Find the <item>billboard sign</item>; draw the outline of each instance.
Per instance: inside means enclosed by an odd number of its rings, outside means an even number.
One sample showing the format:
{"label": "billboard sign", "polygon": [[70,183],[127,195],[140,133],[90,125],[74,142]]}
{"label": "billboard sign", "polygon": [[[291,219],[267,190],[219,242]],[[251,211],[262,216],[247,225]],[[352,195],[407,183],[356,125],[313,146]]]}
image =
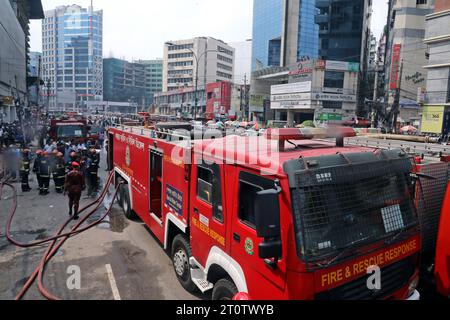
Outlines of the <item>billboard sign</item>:
{"label": "billboard sign", "polygon": [[295,110],[310,109],[312,108],[311,104],[311,100],[305,100],[303,101],[287,101],[275,102],[271,102],[271,109],[276,110],[288,110],[286,109]]}
{"label": "billboard sign", "polygon": [[399,75],[400,71],[401,51],[402,45],[400,44],[395,44],[393,48],[392,60],[392,64],[390,78],[390,90],[397,90],[399,87]]}
{"label": "billboard sign", "polygon": [[314,68],[314,61],[310,60],[306,60],[308,61],[302,61],[291,67],[289,73],[289,82],[291,83],[307,81],[311,81]]}
{"label": "billboard sign", "polygon": [[299,82],[286,84],[278,85],[271,86],[271,95],[285,94],[294,93],[300,93],[311,92],[312,88],[312,83],[311,81],[307,81],[305,82]]}
{"label": "billboard sign", "polygon": [[359,63],[351,62],[339,61],[327,60],[326,63],[326,70],[344,71],[355,72],[359,72],[360,65]]}
{"label": "billboard sign", "polygon": [[356,102],[356,95],[340,94],[321,93],[317,93],[312,97],[316,100],[325,101],[347,102]]}
{"label": "billboard sign", "polygon": [[444,116],[445,106],[423,106],[422,117],[421,129],[422,133],[430,133],[441,134],[442,132],[444,120]]}

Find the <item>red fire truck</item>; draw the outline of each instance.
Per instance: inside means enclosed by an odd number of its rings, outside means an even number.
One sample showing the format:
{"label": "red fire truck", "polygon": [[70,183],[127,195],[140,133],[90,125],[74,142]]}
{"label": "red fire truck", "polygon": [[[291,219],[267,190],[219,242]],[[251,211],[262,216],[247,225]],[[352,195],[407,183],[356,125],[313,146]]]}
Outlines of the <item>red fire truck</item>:
{"label": "red fire truck", "polygon": [[[114,168],[116,182],[123,182],[119,200],[127,217],[139,216],[145,223],[171,256],[175,273],[182,286],[189,291],[212,291],[212,299],[230,299],[240,291],[252,299],[293,299],[297,300],[322,299],[420,299],[417,290],[421,244],[419,224],[412,197],[413,191],[410,174],[412,167],[411,159],[402,151],[375,150],[370,148],[343,146],[344,136],[354,136],[352,128],[342,128],[335,132],[318,135],[337,138],[337,144],[317,139],[316,129],[272,129],[267,131],[264,137],[239,137],[230,135],[223,138],[193,141],[173,138],[158,139],[154,131],[133,127],[122,127],[109,129],[110,153],[108,159]],[[370,266],[378,268],[382,288],[374,289],[368,285]]]}
{"label": "red fire truck", "polygon": [[87,120],[83,118],[64,117],[62,118],[52,119],[50,128],[49,133],[50,137],[55,141],[63,139],[69,139],[86,140],[88,136],[88,127]]}
{"label": "red fire truck", "polygon": [[435,270],[437,291],[444,296],[450,298],[450,234],[449,230],[450,222],[450,184],[448,184],[446,195],[443,206],[442,211],[438,236],[436,254]]}

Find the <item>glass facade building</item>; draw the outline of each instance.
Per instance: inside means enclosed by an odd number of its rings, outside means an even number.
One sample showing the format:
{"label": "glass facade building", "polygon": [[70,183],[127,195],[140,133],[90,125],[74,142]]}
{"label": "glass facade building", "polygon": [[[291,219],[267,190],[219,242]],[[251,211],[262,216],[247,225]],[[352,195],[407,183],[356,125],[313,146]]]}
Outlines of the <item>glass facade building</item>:
{"label": "glass facade building", "polygon": [[299,29],[298,48],[297,54],[299,58],[306,56],[312,59],[317,58],[319,51],[319,26],[315,22],[315,16],[319,11],[316,7],[316,0],[301,0],[300,7]]}
{"label": "glass facade building", "polygon": [[270,66],[280,66],[282,63],[281,55],[283,46],[290,45],[283,42],[283,35],[287,22],[284,10],[288,6],[299,6],[298,27],[297,56],[297,61],[306,56],[313,58],[317,58],[319,49],[319,28],[315,21],[315,17],[318,12],[316,5],[316,0],[254,0],[253,17],[253,37],[252,70],[256,70]]}
{"label": "glass facade building", "polygon": [[57,110],[64,110],[81,108],[86,105],[86,101],[103,100],[103,62],[102,58],[103,28],[103,11],[92,11],[76,5],[59,7],[46,12],[42,30],[43,46],[43,61],[44,79],[50,80],[51,90],[50,95],[54,97],[52,105]]}
{"label": "glass facade building", "polygon": [[253,15],[253,23],[252,66],[252,70],[256,70],[271,65],[280,65],[281,41],[282,36],[284,12],[284,0],[254,0]]}

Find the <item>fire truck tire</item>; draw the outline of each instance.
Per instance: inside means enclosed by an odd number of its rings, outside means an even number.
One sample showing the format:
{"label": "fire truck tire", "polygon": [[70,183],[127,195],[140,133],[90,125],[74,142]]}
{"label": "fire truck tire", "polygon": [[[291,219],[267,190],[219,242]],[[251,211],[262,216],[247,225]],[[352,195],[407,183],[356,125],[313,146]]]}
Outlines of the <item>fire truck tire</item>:
{"label": "fire truck tire", "polygon": [[183,288],[189,292],[193,292],[197,291],[197,287],[193,281],[192,281],[190,268],[189,259],[192,255],[192,253],[189,242],[186,236],[182,234],[178,234],[174,239],[172,245],[172,250],[171,254],[174,270],[177,277],[179,281]]}
{"label": "fire truck tire", "polygon": [[132,220],[136,218],[136,216],[131,207],[131,202],[129,193],[127,185],[122,185],[121,192],[120,190],[121,195],[122,205],[123,211],[126,218]]}
{"label": "fire truck tire", "polygon": [[214,286],[212,294],[212,300],[232,300],[234,296],[238,293],[238,290],[236,286],[231,280],[227,279],[220,279]]}
{"label": "fire truck tire", "polygon": [[[124,186],[123,184],[120,188],[119,193],[118,191],[116,200],[118,204],[122,209],[123,207],[123,198],[122,191],[124,187]],[[118,179],[118,183],[120,183],[122,180],[123,179]]]}

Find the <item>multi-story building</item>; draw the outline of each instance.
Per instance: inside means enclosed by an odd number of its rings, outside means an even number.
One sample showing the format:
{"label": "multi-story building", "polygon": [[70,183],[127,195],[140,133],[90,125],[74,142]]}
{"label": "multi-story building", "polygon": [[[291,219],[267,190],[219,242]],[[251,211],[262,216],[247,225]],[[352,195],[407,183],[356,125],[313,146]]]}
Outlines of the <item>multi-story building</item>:
{"label": "multi-story building", "polygon": [[145,94],[146,106],[152,105],[154,94],[162,91],[163,87],[163,59],[155,59],[153,60],[139,60],[135,62],[144,65],[145,69]]}
{"label": "multi-story building", "polygon": [[423,90],[426,85],[427,71],[423,66],[427,65],[427,47],[423,41],[425,37],[426,16],[432,13],[434,8],[435,0],[390,0],[387,30],[386,63],[385,79],[386,89],[386,100],[391,107],[396,100],[398,91],[400,95],[400,111],[398,122],[406,124],[415,124],[419,122],[419,118],[420,106],[417,102],[418,92]]}
{"label": "multi-story building", "polygon": [[319,122],[353,121],[356,117],[358,79],[359,69],[359,63],[346,62],[340,61],[309,60],[291,67],[287,74],[289,83],[276,85],[271,85],[271,96],[270,109],[280,111],[278,120],[287,120],[282,118],[283,112],[292,111],[292,119],[296,124],[300,124],[305,121],[312,120]]}
{"label": "multi-story building", "polygon": [[372,34],[371,35],[369,45],[368,65],[368,69],[373,71],[374,70],[375,70],[377,63],[377,41],[376,37]]}
{"label": "multi-story building", "polygon": [[235,64],[233,82],[234,84],[243,85],[246,83],[249,84],[251,76],[252,68],[252,39],[241,42],[235,42],[230,44],[235,50],[235,58],[234,60]]}
{"label": "multi-story building", "polygon": [[372,9],[372,0],[318,0],[315,5],[319,10],[315,20],[319,27],[319,36],[320,40],[319,51],[319,56],[325,60],[333,60],[360,63],[360,76],[358,107],[360,115],[364,115],[367,111],[364,104],[365,98],[372,98],[373,90],[368,83],[373,83],[373,79],[368,79],[370,47],[372,39],[370,29]]}
{"label": "multi-story building", "polygon": [[450,1],[444,0],[436,0],[434,12],[426,16],[426,31],[424,43],[428,46],[429,59],[428,63],[425,67],[427,71],[427,81],[426,94],[423,99],[426,104],[422,110],[422,119],[421,126],[422,132],[447,135],[450,135],[450,27]]}
{"label": "multi-story building", "polygon": [[285,66],[295,63],[303,57],[316,58],[318,54],[319,46],[318,34],[319,30],[314,21],[317,10],[315,6],[315,0],[255,0],[253,9],[252,70],[254,71],[273,66]]}
{"label": "multi-story building", "polygon": [[103,68],[104,72],[103,77],[103,85],[104,89],[103,100],[115,102],[134,102],[141,106],[146,106],[145,73],[145,65],[138,63],[134,63],[119,59],[113,58],[107,58],[103,60]]}
{"label": "multi-story building", "polygon": [[[196,83],[205,86],[207,82],[226,81],[232,81],[234,73],[234,48],[222,41],[209,37],[199,37],[192,39],[167,42],[164,47],[163,78],[163,91],[170,91],[185,87],[194,87]],[[198,73],[198,79],[195,78]]]}
{"label": "multi-story building", "polygon": [[46,93],[50,104],[50,110],[68,111],[73,110],[87,110],[87,101],[103,100],[103,62],[102,58],[103,28],[103,11],[95,11],[91,6],[87,9],[77,5],[61,6],[45,12],[45,19],[42,26],[43,66],[44,78],[50,82],[50,90]]}
{"label": "multi-story building", "polygon": [[29,102],[34,105],[39,106],[41,102],[40,95],[42,76],[42,53],[38,52],[30,52],[30,56],[28,66],[28,80],[29,84],[28,89],[28,94]]}
{"label": "multi-story building", "polygon": [[205,87],[199,86],[196,93],[193,87],[189,87],[168,91],[157,93],[154,96],[154,100],[153,102],[157,113],[163,115],[169,115],[186,118],[191,118],[192,107],[195,103],[195,97],[197,97],[197,102],[198,106],[202,106],[203,114],[206,110],[206,94]]}
{"label": "multi-story building", "polygon": [[5,0],[0,0],[0,20],[1,24],[0,31],[0,124],[4,122],[9,123],[17,120],[17,105],[21,107],[27,104],[27,67],[29,56],[29,20],[34,19],[42,19],[44,16],[41,0],[19,0],[15,1]]}

